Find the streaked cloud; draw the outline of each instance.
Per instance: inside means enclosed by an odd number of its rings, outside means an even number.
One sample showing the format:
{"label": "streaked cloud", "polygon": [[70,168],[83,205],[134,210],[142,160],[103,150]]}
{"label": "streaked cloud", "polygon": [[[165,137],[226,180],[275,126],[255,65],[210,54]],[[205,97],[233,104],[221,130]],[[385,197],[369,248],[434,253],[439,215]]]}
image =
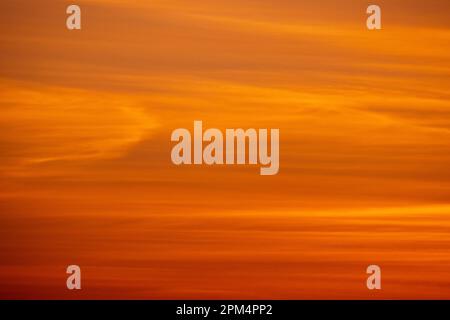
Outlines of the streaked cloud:
{"label": "streaked cloud", "polygon": [[[371,33],[365,29],[365,2],[328,0],[319,2],[290,0],[146,1],[82,0],[82,32],[68,32],[64,25],[66,1],[17,1],[5,3],[0,16],[0,150],[0,235],[0,297],[68,297],[57,285],[65,282],[64,267],[75,260],[88,269],[86,298],[371,298],[362,286],[366,264],[378,261],[389,284],[381,298],[448,298],[449,259],[450,139],[450,56],[449,1],[379,1],[383,9],[383,31]],[[281,128],[281,174],[263,180],[252,167],[172,167],[170,160],[170,132],[177,127],[191,128],[193,120],[202,120],[207,128]]]}

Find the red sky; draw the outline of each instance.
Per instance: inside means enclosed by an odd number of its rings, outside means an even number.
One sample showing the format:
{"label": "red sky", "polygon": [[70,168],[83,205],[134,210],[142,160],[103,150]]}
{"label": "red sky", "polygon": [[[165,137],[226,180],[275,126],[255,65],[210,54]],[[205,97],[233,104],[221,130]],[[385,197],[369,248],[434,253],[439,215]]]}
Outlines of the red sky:
{"label": "red sky", "polygon": [[[0,298],[137,298],[141,299],[250,298],[328,299],[365,298],[450,298],[450,101],[450,32],[449,1],[376,1],[382,7],[382,31],[368,31],[365,26],[367,1],[218,0],[214,1],[126,1],[102,0],[76,1],[82,11],[82,31],[68,31],[65,26],[67,1],[43,1],[35,2],[19,0],[0,4]],[[170,133],[177,128],[192,128],[193,120],[202,120],[206,128],[280,128],[280,174],[260,177],[257,167],[177,167],[170,162]],[[376,293],[365,288],[365,269],[370,263],[382,266],[382,290]],[[65,289],[65,268],[70,264],[81,265],[83,290],[76,292]]]}

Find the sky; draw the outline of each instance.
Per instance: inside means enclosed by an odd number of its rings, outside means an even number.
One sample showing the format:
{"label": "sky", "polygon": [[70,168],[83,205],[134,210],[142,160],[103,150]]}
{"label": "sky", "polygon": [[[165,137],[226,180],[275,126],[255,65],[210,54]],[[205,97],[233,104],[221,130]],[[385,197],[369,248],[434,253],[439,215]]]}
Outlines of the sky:
{"label": "sky", "polygon": [[[236,0],[152,1],[87,0],[75,2],[81,7],[82,30],[69,31],[66,27],[66,7],[73,2],[49,0],[31,1],[1,1],[0,12],[0,298],[49,299],[419,299],[450,298],[450,40],[449,1],[375,1],[382,8],[382,31],[366,30],[367,1]],[[273,176],[261,176],[256,166],[174,166],[170,160],[172,131],[177,128],[193,129],[193,120],[202,120],[204,128],[280,128],[280,172]],[[382,267],[382,291],[371,291],[366,289],[366,266],[373,264]],[[66,266],[78,264],[82,271],[82,291],[66,290]]]}

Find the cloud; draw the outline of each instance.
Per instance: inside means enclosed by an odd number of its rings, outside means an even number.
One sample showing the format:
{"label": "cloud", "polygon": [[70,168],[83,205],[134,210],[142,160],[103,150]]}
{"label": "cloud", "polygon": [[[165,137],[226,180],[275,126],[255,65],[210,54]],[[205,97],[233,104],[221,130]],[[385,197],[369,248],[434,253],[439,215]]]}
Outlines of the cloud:
{"label": "cloud", "polygon": [[129,96],[57,87],[23,85],[2,81],[1,85],[2,105],[0,110],[1,134],[1,142],[3,146],[2,171],[10,174],[29,165],[47,162],[106,158],[119,156],[132,145],[137,143],[153,129],[157,126],[155,120],[143,110],[138,101]]}

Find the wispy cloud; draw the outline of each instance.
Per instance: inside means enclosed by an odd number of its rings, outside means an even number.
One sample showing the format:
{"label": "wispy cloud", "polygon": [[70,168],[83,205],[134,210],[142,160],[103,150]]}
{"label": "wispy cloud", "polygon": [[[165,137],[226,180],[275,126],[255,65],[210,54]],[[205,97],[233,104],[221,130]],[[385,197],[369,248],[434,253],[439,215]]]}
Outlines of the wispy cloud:
{"label": "wispy cloud", "polygon": [[[377,261],[384,265],[390,286],[382,298],[448,297],[449,260],[450,138],[450,57],[449,1],[379,1],[383,9],[383,31],[371,33],[365,29],[365,1],[327,1],[270,0],[246,1],[174,0],[148,1],[79,0],[83,19],[81,32],[66,31],[64,23],[66,1],[8,1],[0,12],[0,150],[0,233],[2,237],[0,256],[0,297],[67,297],[57,285],[65,275],[54,276],[70,259],[86,266],[92,291],[86,290],[86,297],[203,298],[364,298],[369,296],[362,288],[365,264]],[[179,126],[190,129],[194,120],[202,120],[207,128],[281,128],[281,174],[264,180],[250,167],[174,167],[170,161],[170,132]],[[44,273],[38,277],[26,267],[37,264]]]}

